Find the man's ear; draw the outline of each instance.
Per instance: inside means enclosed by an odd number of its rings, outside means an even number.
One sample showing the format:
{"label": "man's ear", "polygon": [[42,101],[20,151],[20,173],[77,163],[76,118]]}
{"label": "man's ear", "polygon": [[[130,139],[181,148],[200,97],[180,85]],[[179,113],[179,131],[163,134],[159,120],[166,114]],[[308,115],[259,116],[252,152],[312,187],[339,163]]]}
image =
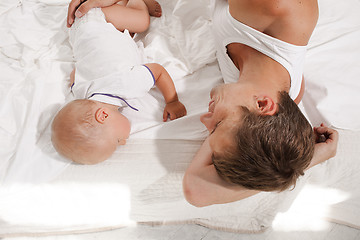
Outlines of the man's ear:
{"label": "man's ear", "polygon": [[109,115],[108,112],[105,108],[101,108],[97,109],[97,110],[95,114],[95,118],[97,121],[98,122],[102,124],[105,122]]}
{"label": "man's ear", "polygon": [[260,95],[255,97],[256,103],[256,110],[262,115],[274,115],[277,111],[277,105],[275,101],[270,97],[266,95]]}

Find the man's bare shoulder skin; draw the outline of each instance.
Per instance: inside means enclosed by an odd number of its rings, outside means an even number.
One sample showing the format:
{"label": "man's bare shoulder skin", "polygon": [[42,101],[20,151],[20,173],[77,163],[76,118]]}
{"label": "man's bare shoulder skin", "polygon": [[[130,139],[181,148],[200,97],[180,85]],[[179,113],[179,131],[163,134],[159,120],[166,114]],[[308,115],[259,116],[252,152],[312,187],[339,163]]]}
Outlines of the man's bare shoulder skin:
{"label": "man's bare shoulder skin", "polygon": [[237,20],[259,31],[284,41],[297,45],[306,45],[316,25],[318,17],[318,7],[317,0],[241,0],[243,1],[235,0],[229,0],[229,6],[230,14]]}

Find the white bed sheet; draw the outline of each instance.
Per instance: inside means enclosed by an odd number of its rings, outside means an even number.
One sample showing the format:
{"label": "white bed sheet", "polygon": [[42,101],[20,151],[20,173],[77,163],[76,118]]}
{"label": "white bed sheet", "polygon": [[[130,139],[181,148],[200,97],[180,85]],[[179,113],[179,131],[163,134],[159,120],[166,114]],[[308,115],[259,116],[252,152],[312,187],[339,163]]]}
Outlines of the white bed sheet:
{"label": "white bed sheet", "polygon": [[[6,0],[0,3],[0,70],[2,74],[0,88],[0,142],[1,148],[0,157],[0,236],[34,233],[60,234],[114,228],[126,225],[133,221],[157,224],[192,222],[219,229],[246,232],[257,232],[269,227],[278,213],[287,209],[302,189],[301,196],[312,190],[311,182],[326,189],[339,189],[348,195],[345,200],[328,206],[335,210],[319,215],[333,221],[359,227],[359,191],[354,184],[360,181],[356,173],[359,169],[358,153],[360,122],[360,112],[357,105],[360,99],[359,63],[360,49],[357,44],[360,37],[360,3],[356,0],[341,2],[333,0],[320,0],[320,19],[310,43],[304,72],[306,83],[306,91],[301,107],[311,122],[316,125],[322,122],[348,131],[341,131],[341,142],[338,155],[335,159],[312,170],[300,181],[295,191],[280,194],[264,193],[240,202],[197,209],[187,204],[182,195],[181,180],[186,167],[207,133],[198,117],[207,110],[210,89],[223,81],[216,62],[210,29],[214,0],[191,1],[187,0],[161,1],[164,16],[158,19],[153,18],[149,31],[136,36],[136,40],[144,44],[144,50],[150,62],[157,62],[165,66],[174,79],[180,98],[187,107],[188,116],[171,122],[163,123],[161,119],[164,102],[156,88],[142,99],[135,100],[140,106],[141,115],[131,117],[132,112],[127,113],[132,122],[132,134],[128,145],[119,149],[110,160],[95,166],[83,166],[71,164],[57,155],[51,144],[49,126],[55,113],[67,100],[69,74],[74,66],[65,23],[68,0],[51,1],[43,0],[16,1]],[[302,197],[308,205],[321,204],[314,199]]]}

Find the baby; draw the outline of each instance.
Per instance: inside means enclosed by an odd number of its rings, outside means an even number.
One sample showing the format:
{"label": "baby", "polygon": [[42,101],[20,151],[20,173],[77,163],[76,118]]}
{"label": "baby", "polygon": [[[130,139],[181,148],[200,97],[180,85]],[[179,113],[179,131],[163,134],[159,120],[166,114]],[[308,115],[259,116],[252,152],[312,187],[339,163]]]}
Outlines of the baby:
{"label": "baby", "polygon": [[138,47],[130,34],[146,31],[150,23],[150,15],[158,17],[161,15],[161,8],[158,2],[151,0],[130,0],[101,9],[99,8],[92,9],[83,17],[75,21],[70,30],[69,39],[72,46],[75,60],[75,68],[71,75],[71,86],[72,92],[77,99],[69,103],[58,112],[52,123],[52,142],[56,150],[65,157],[75,162],[83,164],[95,164],[103,161],[110,157],[118,145],[124,145],[130,133],[130,121],[118,110],[124,107],[129,107],[137,112],[136,107],[129,104],[126,100],[143,96],[155,85],[163,95],[166,103],[162,120],[166,121],[168,117],[172,120],[186,115],[186,110],[184,106],[178,99],[174,84],[169,74],[161,65],[154,63],[144,64]]}

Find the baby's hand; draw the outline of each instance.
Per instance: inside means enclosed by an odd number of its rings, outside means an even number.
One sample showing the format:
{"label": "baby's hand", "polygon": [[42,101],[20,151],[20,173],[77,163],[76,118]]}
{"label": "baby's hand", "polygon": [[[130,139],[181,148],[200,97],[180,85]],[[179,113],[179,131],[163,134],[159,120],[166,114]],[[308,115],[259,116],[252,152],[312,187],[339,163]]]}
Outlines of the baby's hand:
{"label": "baby's hand", "polygon": [[176,101],[166,104],[163,114],[163,121],[166,122],[168,118],[169,115],[170,119],[171,120],[172,120],[185,116],[187,112],[185,106],[179,101]]}

